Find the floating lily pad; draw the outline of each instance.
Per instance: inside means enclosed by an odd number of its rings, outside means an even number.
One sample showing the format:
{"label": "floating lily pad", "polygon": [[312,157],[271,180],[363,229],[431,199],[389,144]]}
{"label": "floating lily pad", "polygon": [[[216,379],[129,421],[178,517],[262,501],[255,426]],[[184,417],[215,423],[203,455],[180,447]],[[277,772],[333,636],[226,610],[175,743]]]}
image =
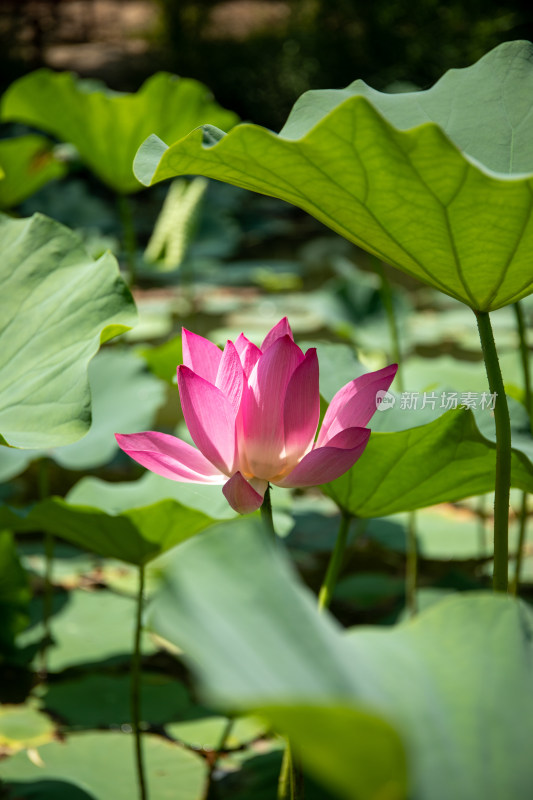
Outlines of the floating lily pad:
{"label": "floating lily pad", "polygon": [[[135,616],[135,603],[132,599],[114,594],[106,590],[88,591],[78,589],[69,592],[67,597],[56,594],[54,612],[51,622],[52,644],[47,651],[48,670],[55,672],[71,667],[104,662],[109,663],[129,660],[133,647]],[[34,624],[18,637],[17,644],[22,648],[37,645],[43,637],[42,616],[42,601],[34,601],[32,612]],[[152,653],[155,649],[147,634],[142,635],[141,649],[145,653]]]}
{"label": "floating lily pad", "polygon": [[135,319],[135,308],[129,291],[120,276],[115,259],[108,253],[95,262],[88,256],[76,234],[52,220],[38,214],[29,219],[10,219],[0,215],[0,235],[2,243],[0,319],[0,443],[25,448],[45,448],[68,444],[82,437],[90,427],[90,395],[86,367],[102,343],[128,329]]}
{"label": "floating lily pad", "polygon": [[132,165],[136,150],[146,137],[155,132],[174,141],[205,122],[229,128],[237,122],[236,115],[215,103],[208,89],[197,81],[160,72],[150,77],[135,94],[118,93],[94,82],[88,83],[67,72],[59,73],[46,69],[40,69],[15,81],[4,94],[0,111],[2,119],[20,121],[53,134],[62,140],[75,145],[83,161],[106,183],[117,192],[130,193],[142,188],[132,173]]}
{"label": "floating lily pad", "polygon": [[[113,675],[93,673],[49,685],[43,700],[44,707],[60,717],[71,728],[94,728],[111,726],[118,727],[124,724],[131,724],[131,679],[129,674]],[[144,671],[142,676],[141,697],[141,720],[155,726],[194,715],[194,706],[185,687],[175,679],[159,674]]]}
{"label": "floating lily pad", "polygon": [[224,749],[234,749],[242,746],[265,734],[268,726],[258,718],[249,716],[236,718],[233,722],[226,737],[223,736],[228,729],[228,718],[223,716],[207,716],[201,719],[187,720],[166,725],[166,731],[172,737],[191,747],[207,750],[216,750],[222,743]]}
{"label": "floating lily pad", "polygon": [[528,295],[533,287],[533,265],[529,254],[533,245],[533,219],[531,197],[533,178],[532,118],[527,100],[533,80],[532,45],[526,42],[503,43],[470,68],[450,71],[428,91],[384,95],[357,81],[344,90],[309,92],[300,97],[279,136],[255,125],[241,124],[226,135],[209,125],[168,146],[154,135],[141,146],[135,161],[136,176],[147,185],[181,174],[200,174],[283,199],[304,209],[346,238],[407,273],[480,311],[494,310]]}
{"label": "floating lily pad", "polygon": [[49,717],[37,710],[34,705],[28,704],[21,705],[0,705],[0,748],[7,748],[11,753],[27,748],[35,748],[52,741],[56,730]]}
{"label": "floating lily pad", "polygon": [[[71,734],[65,742],[54,742],[40,748],[39,754],[44,766],[36,766],[22,754],[15,755],[2,765],[2,776],[8,787],[20,781],[65,781],[85,792],[93,800],[131,800],[137,792],[134,758],[134,745],[131,734],[99,732]],[[143,736],[147,782],[152,800],[200,800],[206,775],[205,762],[200,757],[157,736],[147,735]]]}

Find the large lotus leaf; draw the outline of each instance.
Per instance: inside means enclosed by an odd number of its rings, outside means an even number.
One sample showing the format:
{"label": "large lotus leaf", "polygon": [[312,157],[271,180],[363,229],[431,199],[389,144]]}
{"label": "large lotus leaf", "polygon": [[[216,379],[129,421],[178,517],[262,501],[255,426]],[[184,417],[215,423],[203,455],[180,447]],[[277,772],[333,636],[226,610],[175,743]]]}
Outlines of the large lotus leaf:
{"label": "large lotus leaf", "polygon": [[[72,793],[65,792],[65,797],[79,798],[76,790],[86,792],[83,796],[95,800],[130,800],[138,795],[132,736],[121,732],[93,732],[72,734],[63,742],[53,742],[40,748],[38,752],[43,765],[38,766],[22,754],[18,754],[2,764],[2,779],[17,792],[17,782],[24,781],[24,789],[33,785],[29,781],[64,781],[74,787]],[[206,776],[206,763],[200,756],[175,745],[158,736],[145,734],[143,741],[146,777],[151,800],[201,800]],[[15,793],[15,797],[30,796],[25,790],[23,796]]]}
{"label": "large lotus leaf", "polygon": [[9,479],[20,472],[32,461],[43,456],[48,456],[67,469],[75,470],[92,469],[108,463],[119,449],[113,434],[118,431],[128,433],[151,428],[157,409],[165,399],[165,385],[145,371],[141,360],[127,350],[104,350],[98,354],[89,365],[88,373],[92,404],[92,420],[90,429],[86,436],[72,444],[50,450],[39,451],[8,448],[0,448],[0,481]]}
{"label": "large lotus leaf", "polygon": [[128,329],[135,319],[135,308],[130,292],[120,276],[116,259],[109,253],[94,261],[86,252],[78,236],[55,221],[37,214],[29,219],[14,220],[0,215],[0,239],[1,243],[0,278],[2,289],[0,297],[0,443],[22,448],[47,448],[71,443],[85,434],[90,426],[90,395],[86,367],[101,343]]}
{"label": "large lotus leaf", "polygon": [[[364,776],[376,775],[380,751],[389,756],[381,765],[383,777],[393,764],[391,750],[381,751],[378,737],[373,742],[363,715],[381,715],[400,732],[406,747],[412,800],[530,798],[533,787],[530,741],[533,730],[533,677],[531,671],[533,619],[530,609],[511,598],[482,593],[459,596],[441,602],[415,620],[393,628],[360,628],[344,635],[328,614],[319,614],[307,590],[298,585],[287,564],[259,531],[227,527],[185,544],[180,559],[176,559],[164,591],[155,599],[151,615],[153,627],[184,650],[201,679],[204,694],[224,707],[260,710],[274,724],[282,726],[301,750],[304,765],[346,798],[377,797],[359,791]],[[340,782],[360,767],[352,786]],[[366,729],[370,740],[358,750]],[[337,747],[344,754],[341,764],[336,760]],[[400,772],[396,761],[396,785],[398,792]]]}
{"label": "large lotus leaf", "polygon": [[[19,527],[27,530],[29,526],[42,529],[104,557],[114,558],[138,565],[145,564],[178,544],[199,533],[221,519],[234,514],[223,497],[219,487],[201,487],[213,490],[210,494],[204,492],[199,497],[196,509],[179,501],[181,485],[164,479],[108,484],[98,479],[86,478],[79,482],[68,494],[65,500],[55,497],[37,504],[21,522]],[[220,513],[217,509],[219,495],[224,503]],[[19,528],[12,512],[13,527]]]}
{"label": "large lotus leaf", "polygon": [[0,113],[2,119],[20,121],[53,134],[61,140],[75,145],[83,161],[111,188],[120,193],[132,193],[142,188],[132,173],[133,159],[140,144],[151,134],[155,133],[172,141],[182,137],[198,126],[207,123],[230,128],[238,121],[236,115],[215,103],[208,89],[197,81],[160,72],[150,77],[135,94],[116,93],[104,86],[89,84],[70,73],[57,73],[47,69],[40,69],[15,81],[6,92],[3,98]]}
{"label": "large lotus leaf", "polygon": [[[321,487],[339,506],[352,514],[362,517],[377,517],[424,507],[443,502],[450,502],[491,491],[494,485],[496,446],[480,434],[471,411],[458,409],[450,411],[429,424],[393,433],[373,433],[362,457],[351,469],[338,479]],[[511,486],[533,492],[533,465],[522,452],[513,449]]]}
{"label": "large lotus leaf", "polygon": [[[377,716],[357,707],[351,662],[344,658],[345,646],[338,630],[329,620],[316,614],[311,597],[295,587],[293,575],[287,563],[277,558],[261,527],[248,521],[240,526],[226,525],[219,531],[206,534],[204,547],[197,549],[183,548],[183,562],[169,573],[166,588],[154,601],[152,619],[156,631],[172,642],[182,644],[203,676],[210,700],[231,709],[261,709],[261,714],[275,724],[279,721],[296,745],[308,744],[314,760],[317,737],[324,728],[329,733],[322,738],[323,754],[317,774],[334,787],[342,786],[342,796],[359,800],[376,800],[380,795],[397,799],[404,797],[405,767],[402,746],[393,728]],[[215,593],[220,604],[203,624],[200,616],[208,611]],[[339,759],[336,752],[346,753],[346,734],[350,727],[350,758]],[[194,646],[191,642],[192,631],[200,624],[204,627]],[[232,568],[226,571],[229,548],[236,548]],[[262,642],[259,647],[254,635],[247,637],[243,631],[254,627]],[[217,662],[217,680],[207,661],[214,658]],[[218,653],[223,641],[228,653],[219,657]],[[182,563],[188,566],[187,577],[182,581]],[[217,584],[213,594],[206,587],[208,583]],[[191,591],[191,581],[196,582],[199,592]],[[343,713],[338,707],[339,701],[346,705]],[[270,656],[264,659],[264,649],[268,649]],[[243,669],[235,669],[234,659]],[[184,626],[178,631],[178,618]],[[209,629],[209,642],[204,634]],[[173,605],[180,606],[174,614]]]}
{"label": "large lotus leaf", "polygon": [[136,176],[147,185],[180,174],[201,174],[286,200],[305,209],[334,230],[385,261],[478,310],[493,310],[526,296],[533,288],[533,265],[530,255],[533,244],[533,149],[531,145],[533,120],[528,101],[533,73],[532,44],[514,41],[500,46],[471,68],[450,71],[428,92],[384,96],[357,82],[342,92],[315,92],[302,96],[279,135],[254,125],[240,125],[227,135],[208,126],[169,146],[154,135],[141,147],[135,162]]}
{"label": "large lotus leaf", "polygon": [[53,155],[51,142],[44,137],[36,135],[29,135],[10,139],[0,140],[0,163],[3,169],[4,177],[0,182],[0,208],[10,208],[17,205],[38,190],[50,180],[62,177],[66,173],[67,165],[59,160]]}

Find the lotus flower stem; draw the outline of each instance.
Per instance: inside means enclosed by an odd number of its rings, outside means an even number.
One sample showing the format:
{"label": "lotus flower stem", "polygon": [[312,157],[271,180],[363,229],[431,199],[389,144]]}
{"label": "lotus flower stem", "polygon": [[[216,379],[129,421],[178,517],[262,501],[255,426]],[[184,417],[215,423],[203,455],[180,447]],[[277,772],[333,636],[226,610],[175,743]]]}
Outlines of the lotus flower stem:
{"label": "lotus flower stem", "polygon": [[494,413],[496,429],[496,466],[494,516],[494,561],[493,584],[494,591],[507,592],[508,588],[508,539],[511,466],[511,430],[509,412],[506,396],[489,314],[488,312],[475,311],[488,380],[490,391],[495,397]]}
{"label": "lotus flower stem", "polygon": [[[278,789],[277,796],[278,800],[298,800],[303,797],[303,777],[300,766],[295,761],[290,742],[287,739],[278,783]],[[261,508],[261,516],[266,530],[271,540],[276,541],[276,536],[273,521],[272,508],[270,492],[270,485],[268,485],[264,495],[264,499]]]}
{"label": "lotus flower stem", "polygon": [[271,500],[271,488],[269,484],[265,492],[263,502],[261,506],[261,517],[266,530],[270,538],[275,542],[276,540],[276,535],[273,522],[273,516]]}
{"label": "lotus flower stem", "polygon": [[135,758],[139,796],[139,800],[147,800],[148,796],[145,775],[140,724],[141,720],[140,698],[141,688],[141,653],[140,648],[141,640],[145,577],[145,567],[141,564],[139,568],[139,577],[137,599],[136,619],[134,639],[134,645],[131,662],[131,718],[135,744]]}
{"label": "lotus flower stem", "polygon": [[324,580],[319,593],[318,603],[318,607],[320,611],[330,606],[345,550],[347,538],[352,517],[348,512],[342,510],[340,524],[334,549],[332,553]]}

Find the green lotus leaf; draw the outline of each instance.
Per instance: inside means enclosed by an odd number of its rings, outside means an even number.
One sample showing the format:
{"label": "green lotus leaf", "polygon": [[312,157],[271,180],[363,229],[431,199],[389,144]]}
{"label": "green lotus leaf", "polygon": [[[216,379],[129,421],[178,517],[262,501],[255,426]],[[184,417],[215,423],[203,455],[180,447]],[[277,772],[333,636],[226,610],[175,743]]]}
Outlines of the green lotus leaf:
{"label": "green lotus leaf", "polygon": [[[361,707],[353,690],[353,670],[337,628],[327,619],[318,615],[309,596],[296,587],[288,563],[278,558],[261,528],[248,520],[241,525],[225,524],[220,530],[206,533],[202,548],[182,547],[183,558],[173,560],[164,590],[153,599],[151,619],[155,630],[173,643],[185,646],[186,653],[201,676],[209,701],[224,708],[259,711],[260,715],[289,734],[296,747],[301,748],[304,760],[319,778],[346,798],[373,800],[381,796],[397,800],[405,797],[405,757],[400,739],[392,726],[370,710]],[[204,624],[199,619],[210,607],[214,595],[219,603]],[[231,568],[226,570],[230,547],[236,548]],[[200,623],[203,630],[192,644],[193,631]],[[222,640],[229,653],[218,658]],[[187,577],[182,574],[182,564],[187,564]],[[191,588],[191,581],[195,581],[198,591]],[[207,662],[216,658],[216,666]],[[184,625],[178,629],[178,618]]]}
{"label": "green lotus leaf", "polygon": [[3,179],[0,183],[0,208],[10,208],[17,205],[34,193],[49,181],[63,177],[67,170],[66,164],[56,159],[53,153],[51,142],[44,137],[36,135],[29,135],[10,139],[0,140],[0,163],[3,168]]}
{"label": "green lotus leaf", "polygon": [[533,82],[532,44],[512,41],[495,49],[470,68],[449,71],[433,88],[425,92],[383,95],[357,81],[345,90],[307,93],[300,98],[279,135],[252,124],[237,125],[228,135],[209,125],[168,146],[154,135],[141,146],[133,167],[138,178],[147,185],[181,174],[200,174],[283,199],[302,208],[351,241],[407,273],[480,311],[494,310],[528,295],[533,287],[533,264],[530,255],[533,244],[533,117],[528,100]]}
{"label": "green lotus leaf", "polygon": [[55,729],[49,717],[39,711],[32,704],[22,705],[0,705],[0,747],[6,747],[13,752],[27,748],[38,747],[54,740]]}
{"label": "green lotus leaf", "polygon": [[[234,516],[218,486],[202,486],[196,508],[187,504],[191,491],[190,487],[150,474],[139,481],[109,484],[96,478],[83,478],[67,495],[65,500],[55,497],[38,503],[20,522],[12,510],[4,512],[8,523],[10,517],[14,528],[27,530],[29,526],[47,531],[83,548],[105,557],[114,558],[136,565],[146,564],[163,553],[229,515]],[[223,501],[225,505],[219,513],[218,508]]]}
{"label": "green lotus leaf", "polygon": [[[55,593],[50,626],[53,642],[47,650],[48,669],[55,673],[74,667],[109,665],[130,661],[135,632],[135,600],[107,590],[91,591],[75,589],[67,593]],[[42,641],[47,635],[43,625],[43,611],[42,598],[35,597],[30,607],[30,626],[16,638],[20,654],[24,651],[38,662],[38,652]],[[148,633],[143,630],[140,647],[143,654],[150,655],[157,649]]]}
{"label": "green lotus leaf", "polygon": [[[412,621],[395,627],[359,627],[345,634],[328,614],[319,614],[308,590],[300,585],[278,549],[271,546],[263,530],[224,526],[184,545],[162,592],[154,598],[150,617],[154,628],[182,649],[199,677],[204,696],[225,708],[257,711],[286,732],[300,752],[304,766],[345,799],[407,796],[413,800],[529,798],[533,781],[529,741],[533,731],[533,680],[531,671],[533,618],[531,609],[511,598],[481,592],[444,599]],[[401,750],[393,751],[393,731],[399,732],[407,753],[409,790],[403,795]],[[382,779],[381,795],[372,779]]]}
{"label": "green lotus leaf", "polygon": [[182,137],[198,126],[207,123],[230,128],[238,121],[236,115],[215,103],[208,89],[197,81],[160,72],[150,77],[136,93],[125,94],[112,91],[105,86],[80,80],[71,73],[57,73],[47,69],[40,69],[15,81],[4,94],[0,110],[0,119],[23,122],[52,134],[61,140],[75,145],[82,159],[103,182],[119,193],[132,193],[142,188],[132,173],[132,163],[138,147],[150,134],[155,133],[172,141]]}
{"label": "green lotus leaf", "polygon": [[[349,471],[334,481],[321,487],[339,506],[355,516],[366,517],[377,517],[424,507],[443,502],[452,502],[471,496],[489,492],[494,487],[496,455],[496,445],[480,434],[471,411],[463,409],[449,411],[428,424],[392,433],[372,433],[364,454]],[[522,452],[513,449],[511,485],[529,492],[533,491],[533,465]]]}
{"label": "green lotus leaf", "polygon": [[92,403],[92,420],[89,432],[81,439],[74,443],[53,449],[41,450],[23,450],[12,448],[0,448],[0,481],[5,481],[20,473],[29,463],[43,456],[49,457],[67,469],[75,470],[92,469],[104,465],[110,461],[119,449],[114,436],[115,431],[128,433],[151,428],[157,409],[165,400],[165,385],[143,369],[143,362],[129,351],[108,349],[98,353],[89,365],[88,374]]}
{"label": "green lotus leaf", "polygon": [[95,262],[86,252],[78,236],[55,221],[38,214],[28,219],[15,220],[0,215],[0,239],[2,243],[0,311],[0,442],[16,447],[37,449],[59,446],[75,441],[86,433],[90,425],[90,395],[87,374],[87,365],[102,343],[130,328],[135,319],[135,308],[130,292],[120,276],[116,260],[109,252]]}
{"label": "green lotus leaf", "polygon": [[[138,794],[132,735],[119,732],[89,732],[72,734],[64,741],[51,743],[40,748],[39,754],[43,763],[39,767],[22,754],[17,754],[2,764],[2,777],[8,788],[15,792],[14,797],[45,797],[94,800],[130,800]],[[207,772],[206,763],[200,756],[152,734],[146,734],[143,738],[146,778],[151,800],[199,800],[202,794]],[[33,783],[40,785],[42,780],[42,787],[37,795],[30,794]],[[55,790],[51,795],[45,793],[47,783],[53,783]],[[22,795],[18,790],[18,781],[24,781]],[[59,793],[59,787],[64,788],[64,794]]]}

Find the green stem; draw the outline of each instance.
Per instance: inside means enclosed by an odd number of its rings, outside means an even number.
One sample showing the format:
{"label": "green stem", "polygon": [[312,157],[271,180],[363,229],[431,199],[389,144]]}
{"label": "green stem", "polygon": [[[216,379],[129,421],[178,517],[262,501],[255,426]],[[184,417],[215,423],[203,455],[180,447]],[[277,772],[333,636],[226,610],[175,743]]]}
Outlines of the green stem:
{"label": "green stem", "polygon": [[[529,351],[526,338],[526,329],[522,306],[518,300],[514,305],[516,317],[523,374],[524,383],[525,403],[529,418],[530,430],[533,434],[533,405],[530,368],[529,361]],[[520,514],[519,531],[519,538],[516,556],[515,569],[511,590],[514,595],[518,594],[520,582],[520,578],[526,537],[528,506],[527,499],[528,501],[527,493],[523,491]]]}
{"label": "green stem", "polygon": [[494,412],[496,431],[496,464],[494,518],[494,562],[493,585],[494,591],[506,592],[508,588],[508,543],[509,505],[511,470],[511,430],[508,406],[490,319],[489,313],[475,311],[490,391],[495,397]]}
{"label": "green stem", "polygon": [[204,796],[204,800],[208,799],[210,794],[213,774],[215,770],[222,751],[225,749],[227,740],[235,723],[234,718],[228,718],[222,732],[218,742],[214,750],[212,758],[209,765]]}
{"label": "green stem", "polygon": [[517,301],[514,305],[517,323],[521,359],[524,379],[524,383],[525,403],[529,418],[531,431],[533,434],[533,403],[529,357],[529,350],[527,345],[525,325],[523,310],[521,304]]}
{"label": "green stem", "polygon": [[511,589],[512,594],[517,595],[519,591],[521,571],[526,537],[526,532],[528,516],[528,511],[527,506],[528,496],[526,492],[522,492],[522,501],[520,515],[520,519],[519,536],[517,548],[514,577],[512,582]]}
{"label": "green stem", "polygon": [[275,542],[276,540],[276,535],[273,522],[273,517],[271,499],[271,489],[269,484],[265,492],[263,503],[261,507],[261,517],[266,530],[270,538]]}
{"label": "green stem", "polygon": [[147,800],[148,795],[145,777],[141,730],[140,726],[141,718],[140,698],[141,692],[141,641],[145,575],[145,565],[139,565],[139,578],[137,598],[136,617],[134,640],[134,647],[131,662],[131,715],[135,746],[135,758],[139,796],[139,800]]}
{"label": "green stem", "polygon": [[414,617],[417,613],[417,587],[418,565],[418,558],[416,532],[416,514],[413,510],[409,515],[407,529],[407,547],[406,570],[406,604],[409,616]]}
{"label": "green stem", "polygon": [[130,198],[126,195],[118,194],[117,199],[118,210],[122,228],[123,239],[123,243],[128,271],[129,282],[130,286],[134,285],[136,278],[136,259],[137,243],[133,218],[131,202]]}
{"label": "green stem", "polygon": [[[380,294],[387,318],[391,343],[391,350],[393,361],[399,365],[401,362],[401,351],[399,337],[399,333],[393,299],[392,289],[389,281],[384,271],[382,262],[376,257],[371,260],[380,279]],[[400,393],[404,392],[404,387],[401,368],[399,369],[396,376],[397,386]]]}
{"label": "green stem", "polygon": [[[295,762],[293,756],[290,742],[287,740],[279,778],[277,796],[278,800],[286,800],[289,796],[289,791],[291,800],[303,800],[303,776],[300,764]],[[276,541],[276,536],[273,521],[271,498],[269,485],[266,490],[261,508],[261,516],[270,540]]]}
{"label": "green stem", "polygon": [[318,602],[318,607],[320,611],[330,606],[343,558],[351,520],[351,515],[344,511],[341,511],[341,520],[334,549],[331,555],[326,574],[319,593]]}
{"label": "green stem", "polygon": [[[53,578],[54,536],[48,532],[44,532],[44,541],[45,569],[44,575],[43,612],[43,639],[40,654],[40,663],[42,675],[47,675],[47,652],[52,639],[52,635],[50,622],[53,610],[53,597],[54,593]],[[38,474],[37,479],[39,500],[43,501],[50,496],[50,486],[49,463],[45,456],[38,461]]]}

